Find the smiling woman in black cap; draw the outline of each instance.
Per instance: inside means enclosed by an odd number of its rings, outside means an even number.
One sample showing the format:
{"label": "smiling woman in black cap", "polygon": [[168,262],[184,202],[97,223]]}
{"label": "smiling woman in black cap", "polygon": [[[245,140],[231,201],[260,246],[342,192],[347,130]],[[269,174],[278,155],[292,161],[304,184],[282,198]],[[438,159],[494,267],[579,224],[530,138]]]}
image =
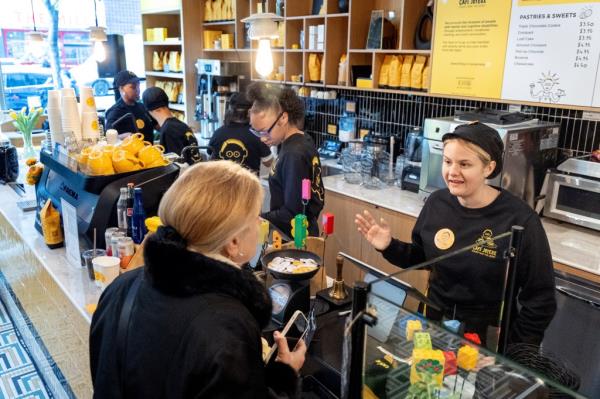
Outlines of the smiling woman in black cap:
{"label": "smiling woman in black cap", "polygon": [[143,104],[139,103],[140,97],[140,80],[133,72],[124,70],[116,74],[114,80],[115,91],[119,91],[120,97],[116,103],[105,112],[105,123],[106,129],[116,129],[119,134],[139,132],[143,134],[145,141],[153,142],[154,136],[154,129],[156,122],[151,118]]}
{"label": "smiling woman in black cap", "polygon": [[408,267],[469,245],[477,244],[472,250],[439,262],[432,266],[427,296],[441,308],[441,313],[427,307],[426,316],[431,319],[457,319],[464,323],[466,332],[478,333],[483,343],[495,341],[498,333],[498,318],[502,299],[505,270],[503,252],[508,242],[494,242],[493,237],[510,230],[513,225],[524,226],[524,231],[517,270],[513,316],[508,334],[509,344],[524,343],[539,345],[556,309],[553,265],[547,238],[538,215],[523,201],[504,190],[486,184],[486,180],[496,177],[502,169],[503,144],[496,130],[482,124],[475,123],[458,126],[455,131],[442,136],[444,144],[442,174],[448,188],[434,192],[424,205],[412,233],[412,243],[405,243],[391,237],[390,226],[382,219],[378,222],[366,211],[355,219],[359,231],[390,262],[401,267]]}

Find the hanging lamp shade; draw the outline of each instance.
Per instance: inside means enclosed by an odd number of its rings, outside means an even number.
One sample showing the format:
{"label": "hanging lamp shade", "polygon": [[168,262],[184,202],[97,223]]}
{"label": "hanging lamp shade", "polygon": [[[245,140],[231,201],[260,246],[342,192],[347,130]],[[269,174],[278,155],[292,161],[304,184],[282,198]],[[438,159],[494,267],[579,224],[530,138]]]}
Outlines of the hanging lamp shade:
{"label": "hanging lamp shade", "polygon": [[90,28],[89,26],[90,36],[90,40],[93,41],[107,41],[107,39],[106,28],[102,27],[95,26],[91,26]]}
{"label": "hanging lamp shade", "polygon": [[242,22],[250,24],[248,35],[251,40],[270,39],[275,39],[279,37],[277,22],[283,21],[283,18],[273,13],[256,13],[258,14],[253,14],[241,21]]}

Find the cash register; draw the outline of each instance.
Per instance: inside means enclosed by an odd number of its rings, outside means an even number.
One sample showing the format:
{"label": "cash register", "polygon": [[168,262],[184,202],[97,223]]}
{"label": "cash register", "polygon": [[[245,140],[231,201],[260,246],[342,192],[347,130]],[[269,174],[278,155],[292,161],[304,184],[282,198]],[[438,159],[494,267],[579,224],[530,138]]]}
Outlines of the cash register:
{"label": "cash register", "polygon": [[100,176],[90,176],[78,171],[77,164],[70,158],[55,149],[53,154],[42,149],[40,153],[40,162],[44,164],[44,170],[36,187],[37,210],[35,224],[36,228],[41,234],[40,211],[49,197],[54,207],[61,211],[61,198],[73,205],[77,211],[77,221],[81,247],[91,248],[93,244],[94,229],[97,229],[96,242],[97,247],[105,247],[104,236],[103,232],[109,227],[117,226],[116,204],[120,194],[120,188],[132,182],[137,187],[143,188],[143,198],[146,215],[156,215],[159,203],[163,195],[179,175],[180,168],[174,163],[161,167],[119,174]]}

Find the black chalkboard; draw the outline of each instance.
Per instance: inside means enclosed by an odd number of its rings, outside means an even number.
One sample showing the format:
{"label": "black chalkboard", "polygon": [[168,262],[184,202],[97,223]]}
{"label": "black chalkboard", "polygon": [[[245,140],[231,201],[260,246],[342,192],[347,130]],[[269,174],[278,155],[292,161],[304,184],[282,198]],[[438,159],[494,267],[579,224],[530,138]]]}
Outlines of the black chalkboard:
{"label": "black chalkboard", "polygon": [[382,49],[382,38],[384,15],[384,10],[372,10],[368,34],[366,46],[366,49]]}
{"label": "black chalkboard", "polygon": [[319,15],[322,7],[325,0],[313,0],[312,13],[314,15]]}

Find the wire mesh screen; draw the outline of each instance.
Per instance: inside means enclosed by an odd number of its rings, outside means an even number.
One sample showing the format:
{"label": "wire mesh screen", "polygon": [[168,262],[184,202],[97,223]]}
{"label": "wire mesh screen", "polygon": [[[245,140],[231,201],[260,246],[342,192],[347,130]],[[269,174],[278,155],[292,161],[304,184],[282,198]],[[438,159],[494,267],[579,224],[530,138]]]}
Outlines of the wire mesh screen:
{"label": "wire mesh screen", "polygon": [[[328,124],[338,125],[339,119],[343,114],[346,101],[355,101],[357,112],[357,129],[368,129],[384,136],[397,135],[401,137],[401,148],[407,132],[416,127],[422,127],[424,118],[452,116],[458,111],[466,111],[478,108],[487,108],[501,110],[508,110],[509,104],[471,100],[453,99],[392,93],[350,90],[338,90],[338,97],[334,100],[328,100],[312,98],[305,98],[306,114],[305,131],[311,135],[318,147],[326,140],[337,140],[337,136],[326,133]],[[522,106],[521,111],[541,120],[561,124],[559,147],[568,156],[578,156],[588,154],[600,147],[600,133],[598,129],[598,122],[584,119],[583,111],[537,106]]]}

